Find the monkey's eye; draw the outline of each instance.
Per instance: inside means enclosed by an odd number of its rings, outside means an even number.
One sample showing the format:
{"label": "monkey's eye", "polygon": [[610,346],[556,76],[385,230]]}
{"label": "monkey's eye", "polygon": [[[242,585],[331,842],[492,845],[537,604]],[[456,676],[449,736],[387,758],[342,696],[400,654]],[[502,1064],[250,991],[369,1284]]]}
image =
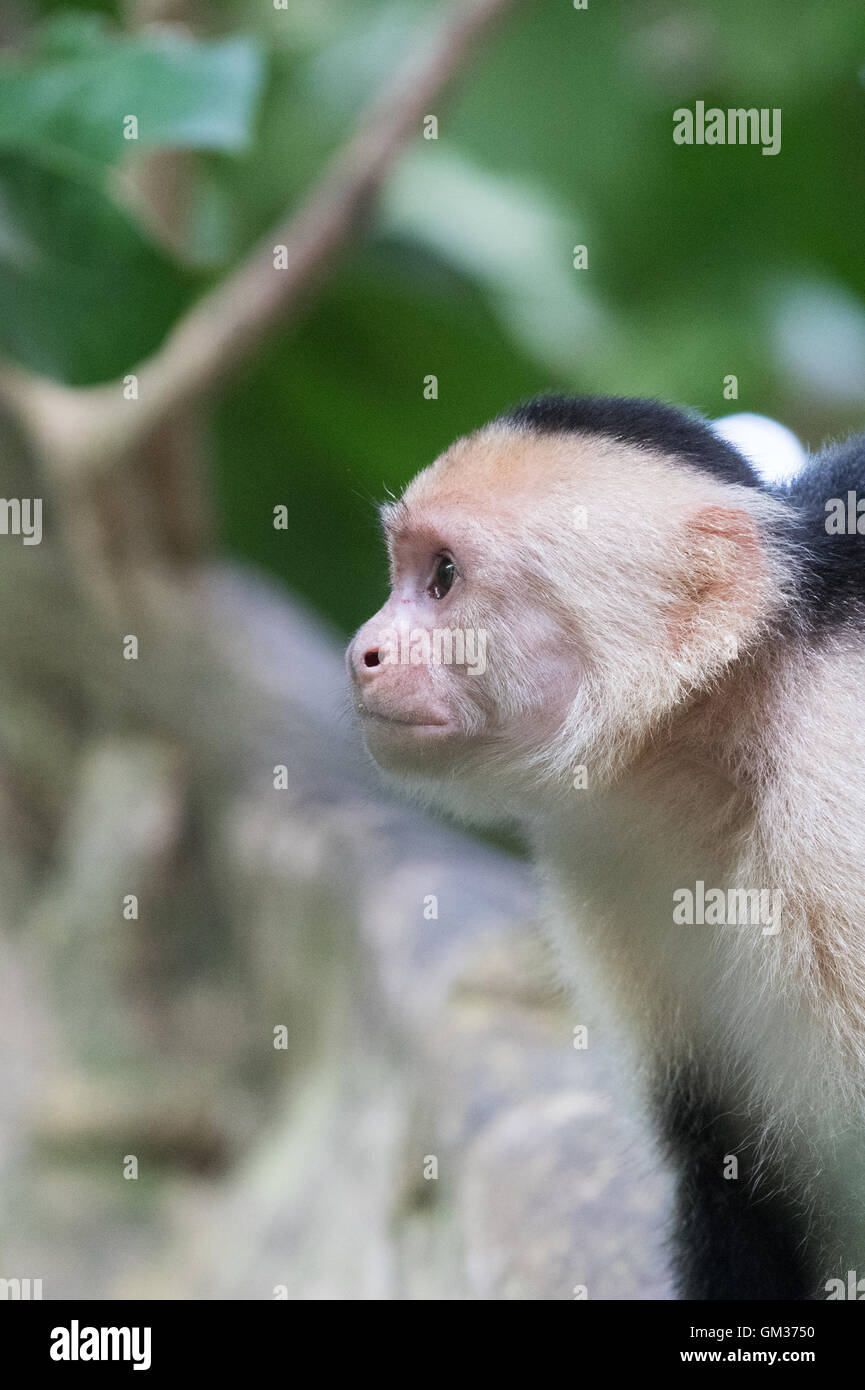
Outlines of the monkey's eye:
{"label": "monkey's eye", "polygon": [[445,597],[452,587],[456,574],[454,563],[448,556],[442,555],[437,558],[435,572],[427,590],[428,594],[435,599],[441,599]]}

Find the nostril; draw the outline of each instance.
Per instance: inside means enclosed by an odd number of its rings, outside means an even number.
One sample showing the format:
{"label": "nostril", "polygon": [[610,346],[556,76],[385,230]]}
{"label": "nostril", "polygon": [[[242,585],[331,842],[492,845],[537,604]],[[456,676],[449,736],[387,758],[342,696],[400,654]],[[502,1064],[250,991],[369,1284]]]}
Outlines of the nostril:
{"label": "nostril", "polygon": [[364,655],[363,662],[366,667],[375,667],[380,665],[379,653],[378,649],[369,649]]}

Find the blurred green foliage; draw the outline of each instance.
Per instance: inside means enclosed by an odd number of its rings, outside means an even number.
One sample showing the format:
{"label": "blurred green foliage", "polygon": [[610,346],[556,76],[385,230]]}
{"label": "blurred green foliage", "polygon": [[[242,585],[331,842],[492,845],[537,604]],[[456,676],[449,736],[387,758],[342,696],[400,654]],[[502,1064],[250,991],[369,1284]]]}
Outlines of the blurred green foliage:
{"label": "blurred green foliage", "polygon": [[[577,11],[565,0],[519,8],[439,108],[440,139],[415,141],[389,183],[374,224],[295,330],[273,346],[219,403],[212,432],[227,543],[232,550],[267,566],[343,628],[352,627],[381,599],[384,579],[372,502],[400,485],[454,437],[520,398],[546,387],[654,395],[694,405],[713,416],[749,409],[775,415],[812,444],[865,422],[865,260],[861,251],[865,200],[865,8],[856,0],[821,7],[810,0],[624,0]],[[29,367],[78,384],[119,376],[158,344],[175,317],[301,197],[364,107],[440,11],[425,0],[291,0],[287,10],[231,2],[189,9],[201,37],[183,39],[155,29],[123,34],[117,5],[23,4],[15,41],[0,65],[0,346]],[[758,147],[681,147],[672,142],[672,112],[701,98],[707,105],[782,108],[782,152],[765,158]],[[147,147],[193,150],[180,249],[161,244],[128,195],[129,177]],[[272,508],[287,502],[292,528],[273,531]],[[138,116],[139,142],[122,139],[123,117]],[[588,269],[573,269],[573,246],[588,247]],[[723,380],[738,376],[739,400],[724,400]],[[423,398],[426,375],[438,377],[438,400]]]}

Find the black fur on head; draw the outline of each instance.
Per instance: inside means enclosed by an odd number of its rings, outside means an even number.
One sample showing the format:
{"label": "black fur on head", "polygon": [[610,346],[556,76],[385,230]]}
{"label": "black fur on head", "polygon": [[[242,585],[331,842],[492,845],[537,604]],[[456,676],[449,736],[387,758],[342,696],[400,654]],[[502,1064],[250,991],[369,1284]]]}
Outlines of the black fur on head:
{"label": "black fur on head", "polygon": [[697,414],[687,414],[661,401],[630,398],[579,396],[573,397],[541,396],[516,407],[499,418],[499,422],[541,433],[570,433],[593,434],[675,456],[725,482],[757,487],[761,481],[753,468],[735,448],[713,432],[708,423]]}

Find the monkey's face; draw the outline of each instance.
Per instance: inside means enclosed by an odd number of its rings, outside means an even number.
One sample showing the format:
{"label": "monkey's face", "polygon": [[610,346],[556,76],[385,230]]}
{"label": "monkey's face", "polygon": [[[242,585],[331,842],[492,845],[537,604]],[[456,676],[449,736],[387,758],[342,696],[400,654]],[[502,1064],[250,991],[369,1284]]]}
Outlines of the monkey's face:
{"label": "monkey's face", "polygon": [[760,613],[769,603],[770,578],[752,512],[764,504],[753,492],[719,485],[664,457],[606,441],[536,436],[495,426],[458,442],[409,486],[400,502],[382,509],[390,556],[391,594],[382,608],[356,635],[347,652],[357,711],[368,747],[378,763],[428,791],[437,784],[471,816],[520,811],[568,788],[575,763],[589,766],[596,786],[646,745],[674,711],[715,678],[759,632]]}
{"label": "monkey's face", "polygon": [[440,779],[459,763],[461,774],[480,764],[514,763],[550,740],[574,697],[577,664],[573,642],[539,601],[533,576],[518,562],[516,533],[501,516],[493,529],[476,515],[436,503],[413,505],[408,499],[386,510],[392,588],[385,605],[358,631],[347,652],[356,709],[368,748],[378,763],[390,771]]}

